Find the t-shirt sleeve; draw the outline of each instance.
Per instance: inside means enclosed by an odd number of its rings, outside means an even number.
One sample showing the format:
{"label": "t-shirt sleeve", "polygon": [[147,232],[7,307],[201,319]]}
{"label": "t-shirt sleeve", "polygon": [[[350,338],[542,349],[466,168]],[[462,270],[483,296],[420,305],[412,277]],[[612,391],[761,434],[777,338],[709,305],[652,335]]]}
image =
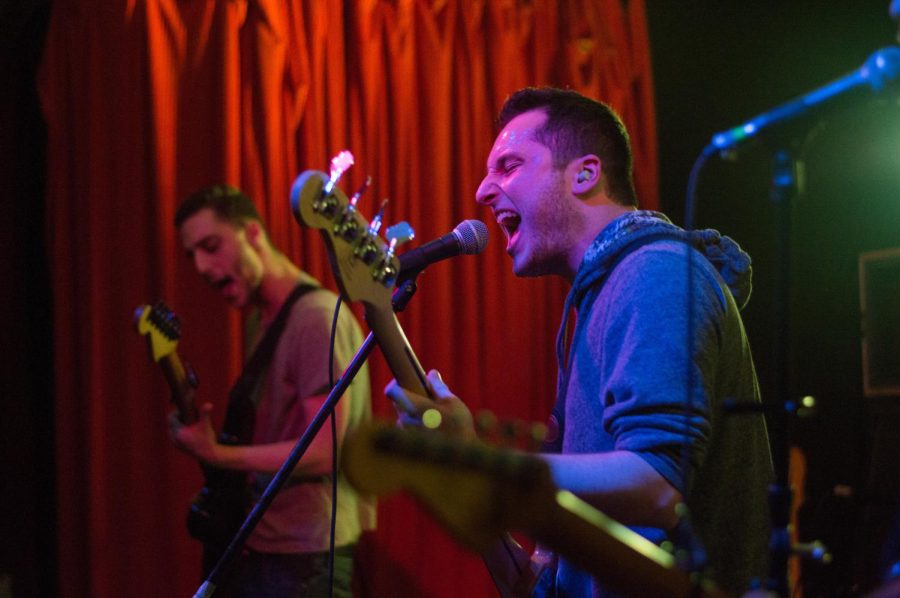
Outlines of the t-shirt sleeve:
{"label": "t-shirt sleeve", "polygon": [[[333,293],[318,290],[305,294],[293,307],[291,317],[281,339],[267,377],[267,399],[262,402],[257,411],[255,442],[272,442],[297,438],[307,427],[322,403],[322,397],[329,390],[329,352],[332,317],[336,298]],[[336,382],[346,365],[347,325],[356,325],[352,316],[348,319],[342,315],[337,335],[333,374]],[[342,415],[344,407],[341,399],[335,409]],[[341,311],[349,311],[345,306]]]}

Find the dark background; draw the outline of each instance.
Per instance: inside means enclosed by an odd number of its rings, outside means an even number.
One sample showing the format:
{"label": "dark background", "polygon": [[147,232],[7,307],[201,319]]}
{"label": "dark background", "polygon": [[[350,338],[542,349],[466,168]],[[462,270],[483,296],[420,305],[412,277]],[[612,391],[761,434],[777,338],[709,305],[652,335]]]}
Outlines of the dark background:
{"label": "dark background", "polygon": [[[822,538],[834,552],[835,562],[827,567],[808,566],[804,573],[807,595],[850,595],[877,583],[880,557],[897,509],[900,416],[896,397],[866,398],[862,394],[858,254],[900,245],[900,105],[885,97],[857,97],[782,136],[747,145],[733,160],[712,159],[703,170],[699,184],[697,226],[713,226],[736,238],[753,255],[756,285],[745,319],[765,396],[770,403],[777,394],[772,357],[786,352],[789,397],[812,395],[818,400],[818,414],[793,425],[794,440],[807,457],[806,500],[800,512],[804,539]],[[0,4],[0,181],[4,181],[2,229],[2,392],[0,396],[0,597],[5,574],[15,578],[15,596],[55,595],[51,296],[44,247],[44,135],[34,84],[51,3],[31,0]],[[728,128],[858,68],[875,49],[894,43],[898,26],[888,18],[888,1],[818,2],[646,0],[655,76],[662,206],[670,216],[681,224],[688,171],[713,133]],[[791,148],[804,164],[802,192],[790,202],[791,249],[787,257],[775,255],[775,216],[770,197],[771,153],[780,147]],[[777,334],[775,273],[786,260],[789,265],[789,323],[785,339]],[[900,331],[886,331],[887,338],[900,337]]]}
{"label": "dark background", "polygon": [[[739,240],[754,258],[755,290],[744,315],[765,399],[771,402],[778,396],[773,359],[781,353],[788,370],[788,396],[795,399],[809,394],[817,399],[817,415],[794,422],[792,436],[807,458],[806,500],[801,510],[801,535],[825,541],[836,557],[829,567],[808,566],[804,572],[807,595],[849,595],[878,582],[881,553],[897,507],[900,429],[896,398],[866,399],[862,393],[861,322],[857,260],[860,253],[900,246],[900,106],[894,97],[863,93],[781,134],[747,146],[732,160],[712,159],[702,171],[698,189],[697,227],[713,226]],[[682,221],[688,172],[711,136],[859,68],[874,50],[896,43],[897,25],[888,16],[888,2],[681,2],[652,0],[647,3],[655,82],[662,206],[677,222]],[[789,204],[791,235],[788,256],[776,255],[776,215],[770,192],[774,151],[786,147],[802,162],[801,191]],[[783,338],[778,332],[776,275],[783,264],[788,263],[788,328]],[[883,331],[896,351],[900,330]],[[897,312],[899,304],[895,294],[880,301]]]}

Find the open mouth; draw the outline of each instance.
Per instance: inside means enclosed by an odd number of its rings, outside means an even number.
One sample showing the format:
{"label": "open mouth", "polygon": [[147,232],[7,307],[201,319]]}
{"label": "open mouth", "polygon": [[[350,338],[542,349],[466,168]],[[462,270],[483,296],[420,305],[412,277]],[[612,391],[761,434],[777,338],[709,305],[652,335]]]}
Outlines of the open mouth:
{"label": "open mouth", "polygon": [[220,290],[224,289],[232,280],[232,278],[227,276],[225,277],[213,280],[209,280],[210,285],[214,287],[215,289]]}
{"label": "open mouth", "polygon": [[514,212],[507,210],[500,210],[495,215],[498,224],[503,230],[506,235],[509,242],[508,245],[510,244],[518,229],[521,222],[521,217]]}

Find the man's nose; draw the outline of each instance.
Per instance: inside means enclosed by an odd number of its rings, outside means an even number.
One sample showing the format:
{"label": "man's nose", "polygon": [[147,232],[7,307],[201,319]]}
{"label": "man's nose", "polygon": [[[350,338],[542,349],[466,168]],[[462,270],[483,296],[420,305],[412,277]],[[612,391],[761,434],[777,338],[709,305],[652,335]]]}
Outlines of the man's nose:
{"label": "man's nose", "polygon": [[491,175],[486,175],[476,191],[475,199],[477,203],[483,206],[490,206],[496,199],[499,190],[497,185],[492,179]]}
{"label": "man's nose", "polygon": [[204,275],[206,274],[209,268],[209,259],[202,252],[196,251],[192,256],[195,269],[199,274]]}

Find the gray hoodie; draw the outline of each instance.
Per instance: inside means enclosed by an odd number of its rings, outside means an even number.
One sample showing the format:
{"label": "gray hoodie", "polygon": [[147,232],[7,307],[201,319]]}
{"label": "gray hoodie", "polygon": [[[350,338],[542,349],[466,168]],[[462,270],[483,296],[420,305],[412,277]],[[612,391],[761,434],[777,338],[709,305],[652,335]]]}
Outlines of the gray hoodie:
{"label": "gray hoodie", "polygon": [[[745,590],[752,577],[765,576],[768,520],[766,489],[771,476],[771,459],[762,415],[724,415],[722,401],[759,402],[759,392],[749,346],[738,310],[748,301],[751,287],[750,258],[732,240],[711,230],[688,233],[657,212],[635,211],[615,219],[598,236],[586,252],[570,292],[558,340],[559,375],[558,398],[554,413],[561,433],[549,450],[565,453],[591,453],[626,450],[639,455],[686,497],[691,515],[690,526],[707,556],[706,564],[721,587],[735,594]],[[561,558],[555,587],[558,596],[604,595],[601,587]],[[578,317],[566,358],[567,316],[573,306]],[[664,529],[636,528],[638,532],[658,543],[668,538]]]}

